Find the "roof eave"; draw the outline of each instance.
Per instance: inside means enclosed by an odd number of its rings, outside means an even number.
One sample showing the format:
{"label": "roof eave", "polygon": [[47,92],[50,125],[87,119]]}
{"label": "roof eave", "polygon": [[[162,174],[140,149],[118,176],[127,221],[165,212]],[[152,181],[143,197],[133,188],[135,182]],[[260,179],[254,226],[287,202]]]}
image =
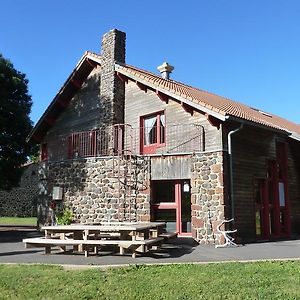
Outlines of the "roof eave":
{"label": "roof eave", "polygon": [[212,110],[206,107],[189,100],[186,98],[161,87],[142,78],[133,74],[127,72],[118,66],[119,62],[116,65],[115,63],[115,71],[122,74],[131,79],[137,82],[139,82],[148,87],[154,90],[162,93],[170,97],[171,98],[175,99],[194,108],[210,115],[220,120],[221,121],[225,121],[229,117],[223,113]]}
{"label": "roof eave", "polygon": [[290,136],[290,138],[291,138],[297,141],[300,141],[300,134],[294,133],[293,132]]}
{"label": "roof eave", "polygon": [[240,123],[258,128],[265,129],[271,131],[280,133],[286,135],[290,136],[292,133],[282,128],[276,128],[270,125],[271,126],[269,126],[262,124],[257,123],[252,121],[250,121],[240,118],[230,115],[229,115],[227,120],[230,121],[235,121]]}
{"label": "roof eave", "polygon": [[[50,104],[47,108],[27,137],[25,141],[30,142],[35,136],[41,128],[42,125],[47,117],[58,101],[60,97],[64,92],[66,88],[71,82],[75,75],[80,69],[85,61],[91,61],[97,64],[97,65],[101,65],[101,58],[96,56],[91,52],[86,51],[84,54],[81,58],[72,72],[62,86],[59,91],[53,99]],[[39,142],[39,138],[37,136],[35,140]],[[88,73],[90,74],[93,69],[91,65],[91,71]]]}

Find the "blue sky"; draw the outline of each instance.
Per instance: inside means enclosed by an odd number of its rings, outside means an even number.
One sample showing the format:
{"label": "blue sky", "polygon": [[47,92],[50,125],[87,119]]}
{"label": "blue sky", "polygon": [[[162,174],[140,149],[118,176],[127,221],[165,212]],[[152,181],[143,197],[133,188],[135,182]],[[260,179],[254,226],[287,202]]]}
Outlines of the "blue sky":
{"label": "blue sky", "polygon": [[91,0],[81,1],[53,0],[49,1],[31,0],[1,0],[0,37],[0,51],[5,57],[10,59],[16,68],[28,76],[30,93],[34,102],[31,115],[33,122],[37,121],[69,75],[86,49],[99,53],[102,34],[115,27],[127,33],[126,63],[157,73],[156,67],[165,60],[176,67],[171,78],[267,111],[280,115],[300,124],[299,104],[300,96],[300,0],[228,0],[168,1],[156,0],[146,1],[128,0],[102,1]]}

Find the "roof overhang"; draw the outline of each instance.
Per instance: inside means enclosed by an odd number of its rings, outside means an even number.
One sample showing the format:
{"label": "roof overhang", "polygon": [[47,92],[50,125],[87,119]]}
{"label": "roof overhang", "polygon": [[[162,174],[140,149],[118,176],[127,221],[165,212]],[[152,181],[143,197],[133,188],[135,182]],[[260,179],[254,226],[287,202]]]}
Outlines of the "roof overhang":
{"label": "roof overhang", "polygon": [[118,64],[115,64],[115,72],[120,73],[135,82],[146,86],[151,89],[157,93],[161,93],[167,96],[184,104],[192,107],[196,110],[198,110],[204,113],[212,116],[216,118],[221,121],[225,121],[228,117],[228,116],[213,110],[212,107],[205,106],[195,103],[192,101],[186,98],[171,91],[158,86],[155,84],[143,79],[143,78],[127,72],[122,69],[124,68],[120,68]]}
{"label": "roof overhang", "polygon": [[300,142],[300,135],[292,132],[280,127],[265,121],[262,124],[254,121],[247,120],[230,115],[215,111],[211,106],[198,104],[180,95],[169,90],[159,86],[146,80],[141,77],[129,72],[126,72],[123,67],[124,65],[116,62],[115,66],[115,70],[118,74],[122,74],[120,78],[124,77],[133,81],[140,87],[145,90],[146,87],[156,92],[160,98],[162,93],[168,100],[168,98],[179,101],[182,104],[187,105],[210,116],[212,116],[221,121],[231,120],[243,124],[279,133],[287,136]]}
{"label": "roof overhang", "polygon": [[87,51],[81,58],[72,72],[52,101],[44,113],[34,127],[28,136],[26,141],[33,141],[39,143],[42,139],[46,133],[53,125],[55,121],[68,105],[76,93],[81,87],[82,85],[94,68],[101,64],[101,56],[95,54]]}
{"label": "roof overhang", "polygon": [[291,136],[292,133],[284,129],[279,127],[275,128],[274,126],[269,126],[262,124],[250,121],[233,116],[229,116],[228,119],[228,121],[233,121],[246,125],[262,129],[268,130],[270,131],[279,133],[284,135]]}
{"label": "roof overhang", "polygon": [[300,134],[294,133],[293,132],[290,136],[290,138],[291,138],[297,141],[300,141]]}

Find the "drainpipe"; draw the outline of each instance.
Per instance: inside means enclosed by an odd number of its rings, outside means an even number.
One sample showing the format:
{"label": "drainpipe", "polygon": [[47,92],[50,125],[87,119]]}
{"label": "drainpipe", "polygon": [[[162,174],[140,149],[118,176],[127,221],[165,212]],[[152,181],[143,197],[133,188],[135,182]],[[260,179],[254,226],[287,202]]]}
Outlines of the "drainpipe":
{"label": "drainpipe", "polygon": [[234,216],[235,218],[234,209],[234,202],[233,183],[233,171],[232,152],[232,145],[231,136],[235,133],[243,128],[243,124],[241,124],[239,128],[236,129],[229,132],[228,135],[228,145],[229,163],[229,169],[230,187],[230,192],[231,210],[231,217],[233,220],[233,224],[234,222]]}

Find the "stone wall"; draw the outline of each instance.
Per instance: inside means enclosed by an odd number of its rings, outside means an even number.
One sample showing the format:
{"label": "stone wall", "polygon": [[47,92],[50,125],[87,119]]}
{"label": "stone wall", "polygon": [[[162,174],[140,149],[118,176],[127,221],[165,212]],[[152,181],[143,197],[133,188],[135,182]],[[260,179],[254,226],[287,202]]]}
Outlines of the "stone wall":
{"label": "stone wall", "polygon": [[115,73],[114,66],[115,62],[125,63],[125,50],[126,34],[118,30],[114,29],[103,35],[102,41],[102,56],[101,73],[100,96],[100,100],[101,110],[104,116],[103,123],[110,125],[113,124],[124,123],[124,112],[125,90],[125,83],[118,78]]}
{"label": "stone wall", "polygon": [[217,232],[217,227],[224,218],[225,207],[224,198],[225,200],[224,192],[223,175],[224,177],[223,168],[223,152],[214,152],[204,153],[196,155],[191,158],[191,193],[192,215],[192,234],[195,239],[201,243],[213,243],[219,244],[222,242],[220,233]]}
{"label": "stone wall", "polygon": [[[39,223],[44,224],[49,223],[49,215],[52,213],[49,210],[49,205],[52,198],[52,191],[54,186],[58,186],[63,188],[63,205],[71,208],[73,212],[75,221],[83,223],[98,223],[102,221],[150,221],[150,209],[149,170],[149,160],[146,158],[119,159],[118,157],[103,157],[99,158],[80,159],[58,162],[50,162],[42,166],[41,171],[41,189],[39,205]],[[57,201],[59,206],[61,201]]]}
{"label": "stone wall", "polygon": [[24,171],[21,179],[19,187],[14,188],[10,191],[0,191],[0,216],[20,216],[25,217],[32,216],[36,216],[36,206],[38,194],[38,174],[37,176],[38,169],[38,165],[33,163],[28,165],[24,167]]}
{"label": "stone wall", "polygon": [[[100,157],[96,158],[80,159],[43,163],[40,172],[40,183],[41,190],[38,207],[40,225],[49,223],[51,212],[49,206],[52,199],[53,186],[63,187],[63,201],[57,201],[58,205],[70,207],[73,211],[75,222],[86,223],[98,223],[104,221],[151,221],[150,179],[150,157],[140,157],[128,159],[120,159],[116,157]],[[224,201],[223,168],[223,153],[219,151],[197,154],[190,157],[191,179],[192,236],[201,243],[207,243],[218,244],[222,242],[221,236],[217,231],[217,227],[224,218],[224,212],[225,208]]]}

